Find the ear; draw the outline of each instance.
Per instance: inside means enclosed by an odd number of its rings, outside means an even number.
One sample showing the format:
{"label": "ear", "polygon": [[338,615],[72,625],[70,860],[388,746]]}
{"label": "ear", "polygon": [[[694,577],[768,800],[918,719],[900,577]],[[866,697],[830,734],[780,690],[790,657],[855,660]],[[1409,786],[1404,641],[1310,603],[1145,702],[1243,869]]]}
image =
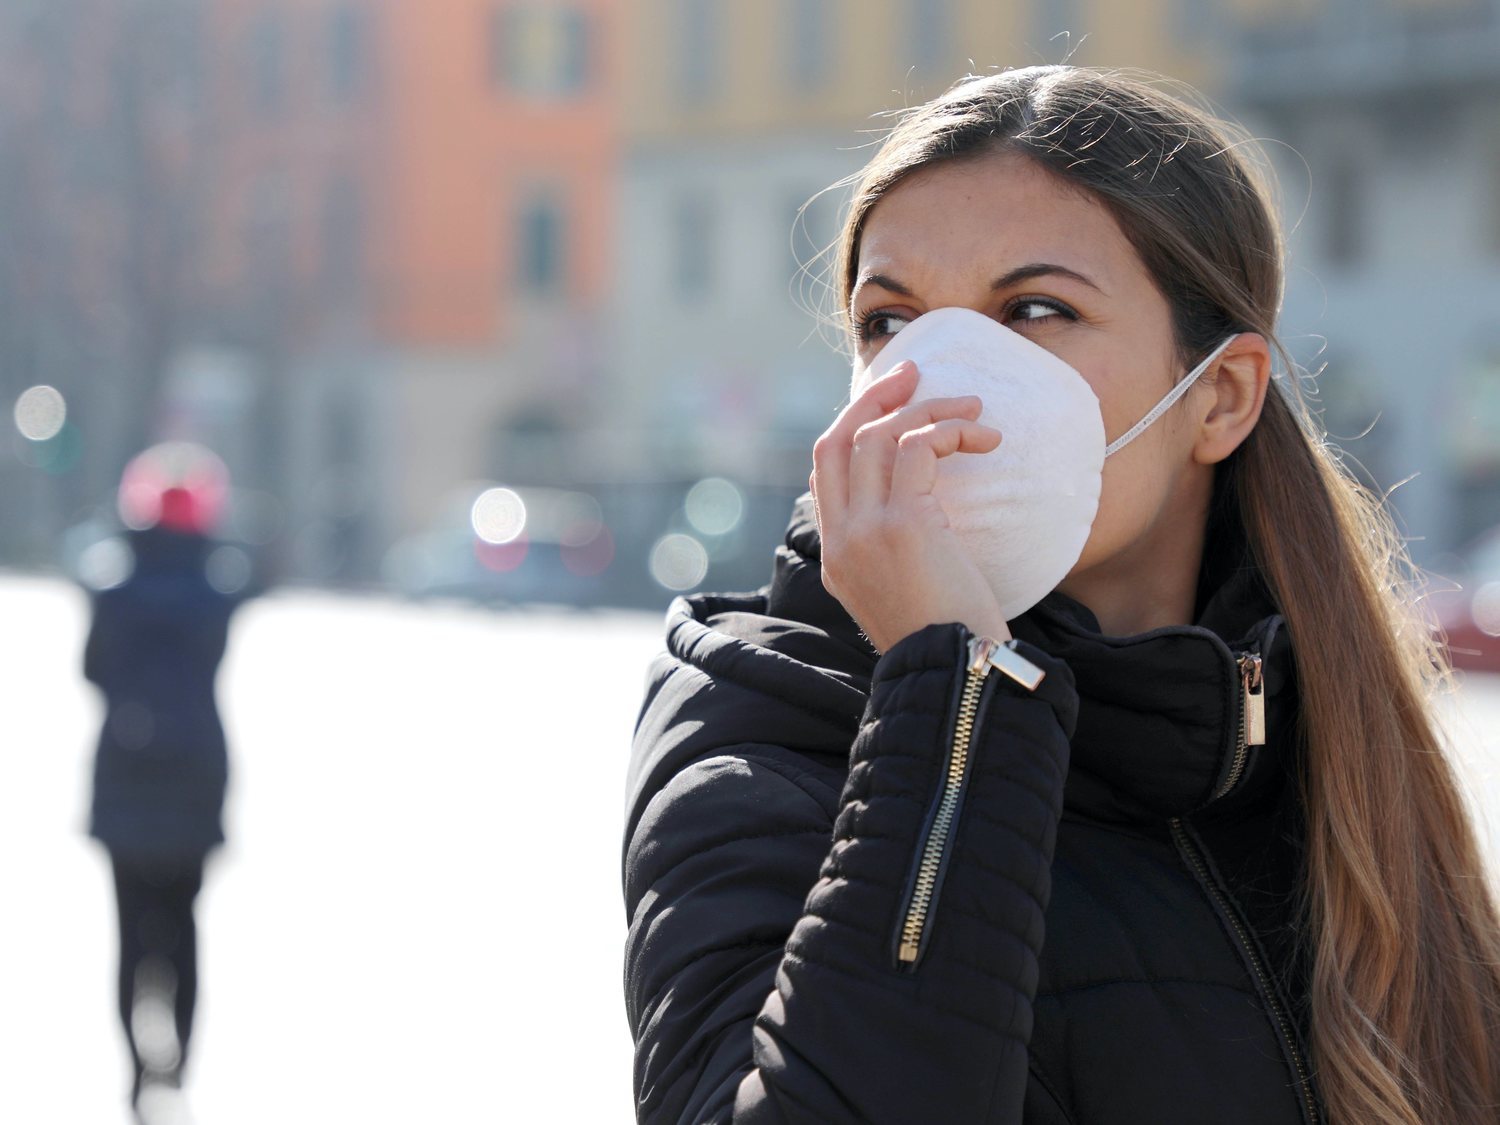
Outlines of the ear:
{"label": "ear", "polygon": [[1237,335],[1204,375],[1203,382],[1214,395],[1199,426],[1193,450],[1193,459],[1200,464],[1213,464],[1223,461],[1245,440],[1259,419],[1270,381],[1271,359],[1267,342],[1261,334],[1247,332]]}

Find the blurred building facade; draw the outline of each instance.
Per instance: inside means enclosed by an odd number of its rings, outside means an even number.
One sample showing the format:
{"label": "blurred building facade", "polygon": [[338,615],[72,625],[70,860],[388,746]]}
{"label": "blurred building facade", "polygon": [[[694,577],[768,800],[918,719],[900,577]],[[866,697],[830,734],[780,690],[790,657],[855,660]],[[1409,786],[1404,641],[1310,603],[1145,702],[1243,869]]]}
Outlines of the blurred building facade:
{"label": "blurred building facade", "polygon": [[[123,462],[150,439],[193,437],[221,451],[243,488],[241,531],[274,551],[283,577],[338,584],[390,580],[391,547],[442,527],[471,537],[469,506],[484,487],[550,485],[597,495],[614,530],[613,596],[659,598],[647,560],[663,535],[698,535],[714,586],[757,581],[790,497],[805,487],[811,444],[846,397],[848,368],[820,254],[836,237],[846,194],[834,186],[868,160],[892,112],[934,96],[965,72],[1060,61],[1154,69],[1197,85],[1267,138],[1285,184],[1293,263],[1283,327],[1299,360],[1322,365],[1330,429],[1346,437],[1378,424],[1348,447],[1382,486],[1423,469],[1396,497],[1410,533],[1443,548],[1500,515],[1500,0],[767,0],[11,0],[0,11],[0,387],[7,402],[39,382],[59,387],[71,406],[67,426],[43,443],[15,438],[0,470],[0,560],[42,561],[56,532],[106,498]],[[735,534],[695,531],[684,500],[704,477],[738,487],[747,517]],[[1419,328],[1412,308],[1445,313]]]}
{"label": "blurred building facade", "polygon": [[293,538],[291,572],[315,579],[372,578],[390,541],[427,527],[453,490],[474,477],[546,481],[567,470],[567,438],[599,377],[599,339],[617,157],[611,0],[556,4],[539,0],[451,0],[428,6],[381,0],[271,4],[258,0],[216,0],[220,39],[241,53],[250,88],[223,98],[231,143],[229,179],[242,189],[217,227],[228,244],[219,259],[225,292],[263,294],[295,322],[292,353],[280,358],[276,422],[286,446],[282,487]]}
{"label": "blurred building facade", "polygon": [[[613,0],[450,0],[423,6],[391,0],[19,0],[0,14],[1,81],[14,96],[0,126],[8,154],[0,200],[13,203],[4,238],[35,243],[13,258],[5,305],[6,401],[38,382],[56,386],[87,413],[87,474],[53,458],[60,482],[33,502],[77,519],[108,494],[124,461],[150,439],[192,437],[220,450],[256,505],[256,533],[276,550],[282,576],[332,582],[374,579],[388,543],[427,524],[453,489],[472,477],[552,481],[573,463],[567,445],[599,382],[602,321],[618,159]],[[115,336],[77,328],[91,316],[121,325]],[[119,337],[150,334],[133,352]]]}
{"label": "blurred building facade", "polygon": [[110,492],[127,459],[151,436],[139,404],[160,397],[175,340],[193,317],[192,242],[208,183],[197,160],[208,138],[194,83],[197,73],[178,62],[196,56],[192,7],[180,1],[125,6],[111,0],[16,0],[0,7],[0,396],[10,408],[30,386],[54,387],[69,408],[35,427],[7,425],[0,467],[0,558],[34,564],[54,560],[60,531]]}
{"label": "blurred building facade", "polygon": [[1292,263],[1282,325],[1291,348],[1308,367],[1327,366],[1319,385],[1329,429],[1384,488],[1417,474],[1393,494],[1416,558],[1426,560],[1500,522],[1500,4],[1492,0],[1242,0],[1221,13],[1216,35],[1228,48],[1223,99],[1280,143],[1269,148],[1285,187]]}

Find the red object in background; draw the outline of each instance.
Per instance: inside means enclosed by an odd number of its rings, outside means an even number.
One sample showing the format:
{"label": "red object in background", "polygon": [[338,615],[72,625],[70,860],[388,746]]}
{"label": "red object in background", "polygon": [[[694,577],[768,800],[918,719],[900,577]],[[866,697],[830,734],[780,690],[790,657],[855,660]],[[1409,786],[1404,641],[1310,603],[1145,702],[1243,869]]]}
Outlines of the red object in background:
{"label": "red object in background", "polygon": [[474,549],[477,559],[488,569],[497,573],[508,573],[517,570],[525,560],[529,549],[529,542],[524,534],[504,544],[492,544],[476,537],[474,541]]}
{"label": "red object in background", "polygon": [[564,544],[560,551],[563,564],[573,575],[586,578],[597,577],[605,572],[615,559],[615,546],[613,538],[607,527],[600,525],[594,535],[585,542],[577,544]]}
{"label": "red object in background", "polygon": [[170,442],[153,446],[136,456],[127,466],[122,477],[118,499],[120,517],[127,527],[141,529],[159,525],[172,530],[202,534],[212,533],[221,520],[229,493],[229,474],[221,459],[205,447],[185,442]]}
{"label": "red object in background", "polygon": [[184,487],[170,487],[162,493],[160,499],[158,525],[171,530],[202,534],[207,528],[204,513],[193,492]]}
{"label": "red object in background", "polygon": [[1478,538],[1461,553],[1457,589],[1440,589],[1429,596],[1429,604],[1435,615],[1438,628],[1445,639],[1453,668],[1479,672],[1500,673],[1500,526]]}

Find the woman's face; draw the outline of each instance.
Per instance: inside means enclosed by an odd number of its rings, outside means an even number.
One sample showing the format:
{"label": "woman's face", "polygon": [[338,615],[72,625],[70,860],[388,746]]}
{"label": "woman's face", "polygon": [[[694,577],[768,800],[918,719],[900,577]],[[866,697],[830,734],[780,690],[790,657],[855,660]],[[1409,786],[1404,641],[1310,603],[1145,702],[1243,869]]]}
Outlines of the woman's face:
{"label": "woman's face", "polygon": [[[865,220],[850,311],[856,334],[857,364],[881,374],[878,354],[895,332],[924,312],[943,307],[964,307],[984,313],[1060,357],[1087,380],[1100,401],[1106,439],[1112,441],[1140,420],[1183,375],[1177,363],[1169,306],[1120,228],[1104,206],[1020,155],[1002,153],[921,170],[896,186],[875,205]],[[1180,511],[1185,496],[1204,494],[1212,473],[1192,459],[1194,386],[1188,397],[1105,463],[1099,510],[1087,544],[1070,578],[1144,551]],[[1003,403],[996,406],[1002,435],[1005,427]]]}

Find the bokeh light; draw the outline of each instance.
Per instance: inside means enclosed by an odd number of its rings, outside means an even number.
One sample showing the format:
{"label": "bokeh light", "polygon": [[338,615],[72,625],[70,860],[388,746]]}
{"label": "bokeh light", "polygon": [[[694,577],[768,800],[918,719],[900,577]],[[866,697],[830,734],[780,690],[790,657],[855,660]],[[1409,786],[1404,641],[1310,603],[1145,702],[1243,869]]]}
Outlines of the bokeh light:
{"label": "bokeh light", "polygon": [[684,506],[688,521],[700,534],[713,537],[728,534],[738,526],[744,514],[744,500],[741,491],[730,481],[716,476],[698,481],[688,492]]}
{"label": "bokeh light", "polygon": [[597,577],[605,572],[613,562],[615,555],[615,545],[613,537],[607,528],[601,525],[597,529],[592,539],[580,544],[563,543],[559,551],[564,567],[575,576],[587,578]]}
{"label": "bokeh light", "polygon": [[17,442],[16,454],[21,462],[28,467],[41,470],[52,475],[60,475],[68,472],[78,465],[83,453],[83,442],[81,433],[72,423],[65,421],[59,429],[49,437],[41,440],[26,439]]}
{"label": "bokeh light", "polygon": [[496,544],[479,537],[474,544],[475,554],[479,562],[487,569],[496,573],[509,573],[518,569],[525,560],[529,550],[529,541],[524,537],[519,536],[506,542]]}
{"label": "bokeh light", "polygon": [[471,524],[476,535],[485,543],[495,545],[507,544],[517,539],[527,527],[527,508],[519,494],[510,488],[497,487],[485,490],[473,503],[470,515]]}
{"label": "bokeh light", "polygon": [[569,492],[563,494],[557,506],[558,523],[556,540],[563,547],[585,547],[594,542],[604,530],[602,509],[597,500],[585,493]]}
{"label": "bokeh light", "polygon": [[128,579],[134,568],[134,555],[127,542],[116,536],[97,541],[83,549],[77,559],[77,571],[79,579],[87,588],[100,591],[118,586]]}
{"label": "bokeh light", "polygon": [[272,542],[284,529],[286,522],[285,505],[271,492],[248,489],[234,489],[230,506],[228,531],[235,537],[253,546],[262,547]]}
{"label": "bokeh light", "polygon": [[39,442],[47,441],[58,435],[66,420],[67,410],[65,398],[56,388],[48,385],[38,385],[25,390],[16,401],[14,409],[14,421],[19,432],[30,441]]}
{"label": "bokeh light", "polygon": [[205,564],[206,578],[212,587],[222,593],[232,595],[242,593],[249,585],[254,570],[249,554],[240,547],[226,544],[215,548],[209,555]]}
{"label": "bokeh light", "polygon": [[674,533],[662,537],[655,545],[650,556],[650,573],[657,583],[669,590],[684,591],[697,586],[706,576],[709,560],[707,551],[698,540],[689,535]]}

